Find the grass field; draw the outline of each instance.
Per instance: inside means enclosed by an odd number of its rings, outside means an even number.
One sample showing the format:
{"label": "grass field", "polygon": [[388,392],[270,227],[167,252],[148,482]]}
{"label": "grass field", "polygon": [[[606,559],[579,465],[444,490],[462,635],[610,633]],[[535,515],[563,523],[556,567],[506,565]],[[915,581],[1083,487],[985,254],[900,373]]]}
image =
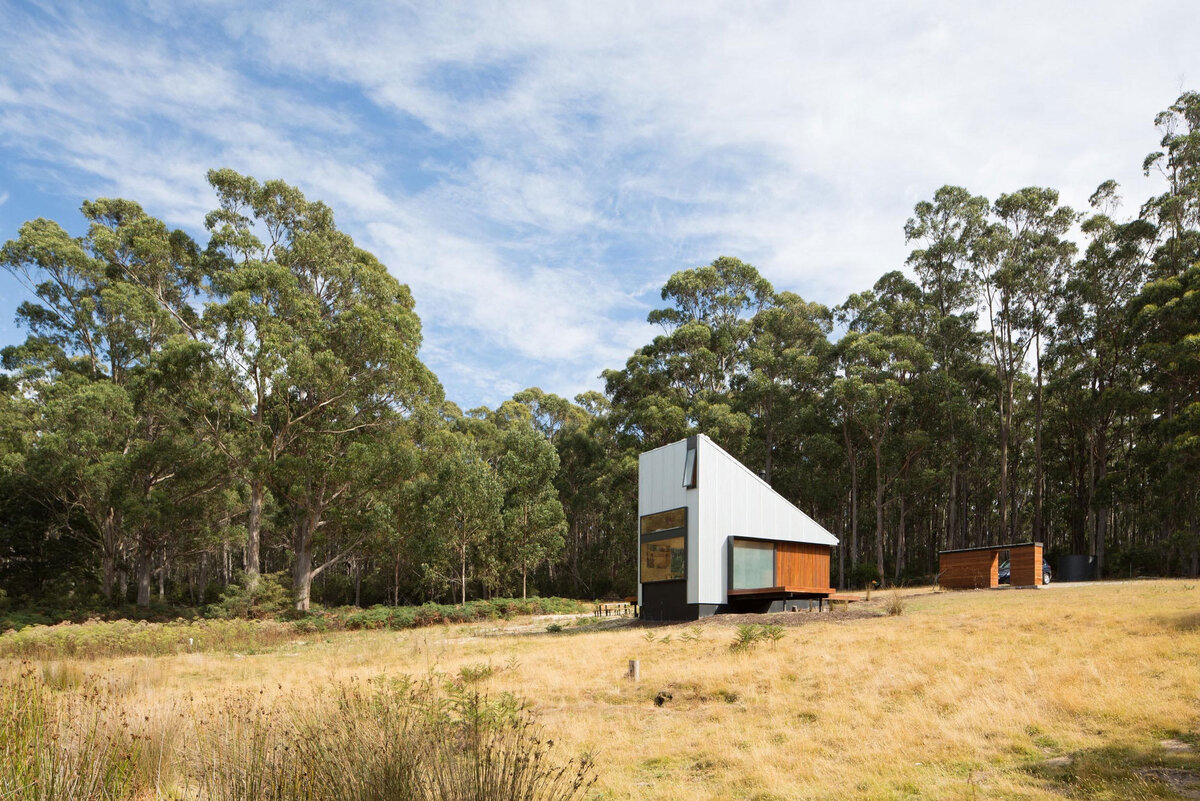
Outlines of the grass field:
{"label": "grass field", "polygon": [[[612,799],[917,799],[1200,798],[1200,583],[1173,580],[1053,586],[1038,590],[947,592],[905,590],[900,615],[885,614],[896,601],[887,591],[843,614],[787,613],[762,618],[785,629],[739,652],[730,650],[742,621],[710,620],[699,626],[575,625],[568,619],[468,624],[402,631],[367,631],[303,635],[250,652],[199,652],[157,657],[45,658],[26,665],[61,703],[98,684],[111,694],[107,708],[125,714],[142,746],[137,764],[149,797],[167,797],[181,780],[190,742],[218,709],[316,702],[347,682],[378,679],[470,676],[494,698],[509,693],[528,702],[558,757],[592,759],[597,780],[584,797]],[[641,681],[625,679],[629,659],[640,660]],[[11,658],[0,668],[9,681],[23,663]]]}

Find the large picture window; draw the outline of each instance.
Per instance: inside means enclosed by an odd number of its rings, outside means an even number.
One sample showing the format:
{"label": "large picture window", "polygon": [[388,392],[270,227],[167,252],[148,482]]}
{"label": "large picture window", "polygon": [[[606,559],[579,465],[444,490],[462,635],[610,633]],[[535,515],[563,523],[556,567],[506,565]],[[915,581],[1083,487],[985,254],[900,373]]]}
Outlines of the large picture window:
{"label": "large picture window", "polygon": [[686,579],[686,537],[681,535],[641,543],[641,564],[640,579],[643,583],[650,582]]}
{"label": "large picture window", "polygon": [[733,574],[732,589],[757,589],[775,586],[775,543],[735,539],[733,543],[732,566]]}

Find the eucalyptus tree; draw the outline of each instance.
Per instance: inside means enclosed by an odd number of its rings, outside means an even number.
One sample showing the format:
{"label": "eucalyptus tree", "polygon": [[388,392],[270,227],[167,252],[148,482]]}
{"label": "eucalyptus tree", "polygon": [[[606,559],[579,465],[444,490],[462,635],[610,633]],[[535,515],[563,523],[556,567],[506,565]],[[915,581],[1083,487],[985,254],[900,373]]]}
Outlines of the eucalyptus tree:
{"label": "eucalyptus tree", "polygon": [[[849,427],[853,428],[871,451],[874,463],[875,561],[879,576],[884,576],[885,556],[884,508],[888,489],[907,469],[926,444],[919,432],[900,429],[898,424],[914,399],[914,385],[932,364],[931,354],[922,341],[923,312],[921,290],[898,272],[884,274],[873,291],[852,295],[838,310],[839,317],[847,326],[847,332],[838,343],[839,371],[832,389]],[[887,447],[896,436],[905,439],[898,458],[891,466],[886,460]]]}
{"label": "eucalyptus tree", "polygon": [[939,398],[934,410],[933,429],[943,433],[945,458],[942,462],[948,475],[945,514],[947,541],[951,546],[962,543],[959,517],[961,474],[964,457],[961,439],[965,428],[972,423],[968,386],[972,367],[979,360],[981,343],[977,330],[977,283],[973,267],[982,238],[987,230],[988,200],[955,186],[944,186],[935,192],[933,201],[920,201],[914,208],[914,214],[905,225],[906,240],[921,245],[910,253],[907,264],[917,275],[932,316],[927,343],[935,360],[931,377]]}
{"label": "eucalyptus tree", "polygon": [[[111,600],[119,562],[136,550],[139,576],[138,604],[149,604],[148,577],[151,559],[181,527],[177,504],[160,504],[156,498],[194,496],[183,488],[189,474],[160,455],[173,446],[194,453],[187,428],[177,425],[180,401],[176,388],[163,378],[185,353],[196,356],[195,344],[187,337],[197,318],[192,303],[198,292],[199,253],[191,239],[150,216],[132,201],[104,199],[82,204],[89,226],[85,237],[72,238],[56,223],[41,218],[22,225],[17,239],[5,245],[0,261],[23,282],[37,300],[25,301],[17,313],[31,333],[24,345],[5,350],[6,367],[17,370],[22,391],[35,402],[29,407],[44,435],[30,441],[25,467],[58,509],[67,512],[61,523],[70,527],[76,513],[86,522],[86,535],[100,551],[101,595]],[[208,474],[200,483],[214,489],[221,479]],[[169,525],[162,525],[162,516],[175,513]]]}
{"label": "eucalyptus tree", "polygon": [[546,561],[558,558],[563,548],[566,523],[564,511],[553,482],[561,462],[553,445],[543,434],[529,426],[516,426],[504,433],[503,450],[498,467],[504,494],[502,517],[504,540],[500,549],[505,563],[520,573],[522,598],[528,597],[528,574]]}
{"label": "eucalyptus tree", "polygon": [[1155,171],[1167,181],[1166,192],[1147,200],[1142,209],[1142,217],[1154,223],[1160,231],[1161,246],[1154,258],[1155,277],[1178,275],[1200,259],[1200,92],[1185,92],[1169,108],[1156,115],[1155,124],[1162,135],[1160,142],[1161,149],[1148,155],[1143,162],[1143,170],[1148,175]]}
{"label": "eucalyptus tree", "polygon": [[1196,510],[1200,503],[1200,484],[1195,480],[1200,463],[1198,459],[1200,390],[1195,376],[1200,375],[1194,344],[1199,336],[1197,299],[1200,295],[1200,93],[1186,92],[1154,120],[1162,134],[1161,150],[1150,154],[1143,163],[1147,173],[1157,169],[1167,180],[1167,191],[1145,203],[1141,214],[1158,227],[1159,245],[1151,258],[1151,280],[1128,307],[1139,339],[1137,353],[1141,360],[1142,378],[1149,392],[1145,402],[1151,417],[1151,444],[1156,451],[1153,466],[1160,488],[1158,508],[1166,528],[1176,530],[1172,538],[1190,555],[1189,573],[1200,574],[1200,538]]}
{"label": "eucalyptus tree", "polygon": [[[246,569],[252,581],[258,570],[263,498],[269,485],[286,493],[294,511],[294,584],[297,608],[306,610],[312,576],[322,568],[311,566],[312,542],[327,509],[355,487],[355,480],[341,469],[370,432],[423,404],[441,399],[440,385],[419,360],[420,326],[409,289],[395,280],[373,255],[355,246],[351,238],[336,228],[332,211],[324,203],[307,200],[299,190],[280,181],[260,182],[227,169],[209,172],[220,206],[205,218],[211,234],[208,269],[210,300],[204,311],[204,333],[225,376],[221,403],[206,416],[210,433],[237,467],[248,490]],[[302,476],[280,464],[298,459],[313,471]]]}
{"label": "eucalyptus tree", "polygon": [[732,257],[720,257],[709,265],[674,273],[662,288],[662,299],[672,305],[649,312],[648,321],[662,326],[665,332],[632,356],[623,371],[605,370],[606,387],[622,429],[635,435],[647,447],[664,444],[694,431],[706,433],[730,450],[738,452],[750,428],[750,419],[730,405],[734,378],[744,369],[745,350],[752,334],[751,317],[766,306],[773,297],[772,287],[752,266]]}
{"label": "eucalyptus tree", "polygon": [[980,244],[974,266],[983,293],[989,328],[988,349],[1000,383],[997,403],[1000,417],[998,498],[1001,536],[1011,536],[1014,523],[1010,518],[1010,504],[1015,505],[1015,495],[1010,488],[1011,458],[1010,449],[1016,399],[1015,387],[1032,350],[1036,366],[1035,413],[1035,538],[1040,535],[1042,464],[1041,456],[1042,392],[1042,342],[1052,313],[1056,289],[1075,252],[1075,245],[1065,238],[1077,218],[1074,210],[1058,204],[1058,192],[1052,189],[1031,187],[998,197],[991,208],[994,220]]}
{"label": "eucalyptus tree", "polygon": [[808,417],[831,379],[832,351],[828,336],[832,328],[832,314],[828,308],[818,303],[809,303],[789,291],[778,294],[751,319],[750,332],[745,351],[744,368],[733,380],[736,407],[746,413],[753,421],[750,440],[746,449],[751,461],[760,464],[762,477],[770,484],[775,466],[775,453],[784,430]]}
{"label": "eucalyptus tree", "polygon": [[1094,212],[1083,221],[1082,230],[1090,240],[1083,257],[1071,266],[1062,289],[1062,302],[1057,310],[1055,343],[1050,354],[1057,366],[1059,391],[1070,404],[1066,410],[1072,419],[1086,426],[1087,467],[1084,495],[1093,524],[1088,527],[1099,576],[1103,568],[1111,494],[1108,485],[1111,434],[1116,419],[1129,413],[1138,393],[1141,380],[1136,365],[1136,339],[1132,336],[1128,308],[1149,277],[1150,259],[1156,237],[1155,227],[1143,218],[1121,223],[1113,218],[1119,204],[1116,183],[1108,180],[1089,199]]}
{"label": "eucalyptus tree", "polygon": [[552,393],[546,392],[537,387],[531,387],[514,394],[512,401],[522,405],[528,409],[530,424],[552,442],[556,442],[564,433],[585,424],[590,418],[588,411],[578,404]]}
{"label": "eucalyptus tree", "polygon": [[566,545],[561,561],[552,567],[552,584],[558,591],[593,598],[613,593],[623,597],[635,591],[636,539],[629,534],[636,530],[637,484],[637,456],[640,448],[632,438],[619,432],[610,412],[607,399],[597,391],[577,395],[574,406],[584,417],[574,418],[556,433],[554,442],[559,456],[555,485],[567,519]]}
{"label": "eucalyptus tree", "polygon": [[1142,378],[1153,394],[1154,410],[1152,430],[1159,484],[1168,491],[1159,498],[1162,512],[1171,526],[1178,532],[1176,539],[1189,551],[1191,575],[1200,574],[1200,520],[1195,513],[1200,501],[1200,358],[1195,342],[1200,341],[1200,262],[1177,275],[1161,277],[1148,283],[1129,306],[1140,339],[1138,352],[1144,366]]}
{"label": "eucalyptus tree", "polygon": [[[444,430],[431,445],[431,453],[437,458],[431,471],[428,499],[423,508],[433,548],[430,552],[431,561],[426,568],[458,586],[461,603],[466,603],[472,564],[488,541],[489,536],[501,528],[504,489],[495,471],[486,461],[471,438],[451,430]],[[490,552],[481,555],[490,558]]]}

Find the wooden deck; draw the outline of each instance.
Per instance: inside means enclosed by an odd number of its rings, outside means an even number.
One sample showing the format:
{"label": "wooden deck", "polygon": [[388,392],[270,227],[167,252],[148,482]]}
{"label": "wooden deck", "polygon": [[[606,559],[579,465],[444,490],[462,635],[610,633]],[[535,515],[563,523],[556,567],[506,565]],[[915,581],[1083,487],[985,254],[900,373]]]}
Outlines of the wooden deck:
{"label": "wooden deck", "polygon": [[829,587],[783,585],[779,586],[750,589],[728,590],[728,597],[731,602],[744,599],[765,601],[790,600],[818,600],[818,611],[832,607],[834,602],[846,602],[862,601],[861,596],[842,593]]}
{"label": "wooden deck", "polygon": [[735,590],[728,590],[729,597],[754,598],[795,597],[823,598],[835,594],[836,591],[830,588],[790,586],[777,586],[775,587]]}

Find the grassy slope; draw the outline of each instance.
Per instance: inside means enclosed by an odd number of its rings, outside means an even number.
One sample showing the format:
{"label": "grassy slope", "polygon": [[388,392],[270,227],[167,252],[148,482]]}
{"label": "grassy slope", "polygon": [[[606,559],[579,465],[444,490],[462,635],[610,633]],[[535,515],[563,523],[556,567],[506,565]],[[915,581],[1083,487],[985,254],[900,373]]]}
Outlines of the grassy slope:
{"label": "grassy slope", "polygon": [[[1200,745],[1200,584],[1183,580],[1052,587],[1043,590],[910,594],[902,616],[815,622],[790,629],[777,647],[766,643],[746,655],[729,653],[734,628],[720,624],[660,627],[650,642],[643,628],[479,637],[492,623],[396,632],[359,632],[306,636],[259,654],[196,654],[58,662],[44,666],[48,676],[109,675],[169,755],[176,732],[202,717],[197,709],[248,688],[265,688],[265,694],[299,692],[331,679],[457,671],[467,664],[490,663],[499,670],[490,681],[493,692],[510,691],[531,701],[548,729],[568,752],[590,752],[596,760],[603,797],[624,799],[815,798],[1174,798],[1166,779],[1188,778],[1162,768],[1200,771],[1196,750],[1167,753],[1159,743],[1169,737]],[[622,677],[629,658],[640,658],[642,679],[636,686]],[[652,701],[664,689],[674,697],[659,708]]]}

